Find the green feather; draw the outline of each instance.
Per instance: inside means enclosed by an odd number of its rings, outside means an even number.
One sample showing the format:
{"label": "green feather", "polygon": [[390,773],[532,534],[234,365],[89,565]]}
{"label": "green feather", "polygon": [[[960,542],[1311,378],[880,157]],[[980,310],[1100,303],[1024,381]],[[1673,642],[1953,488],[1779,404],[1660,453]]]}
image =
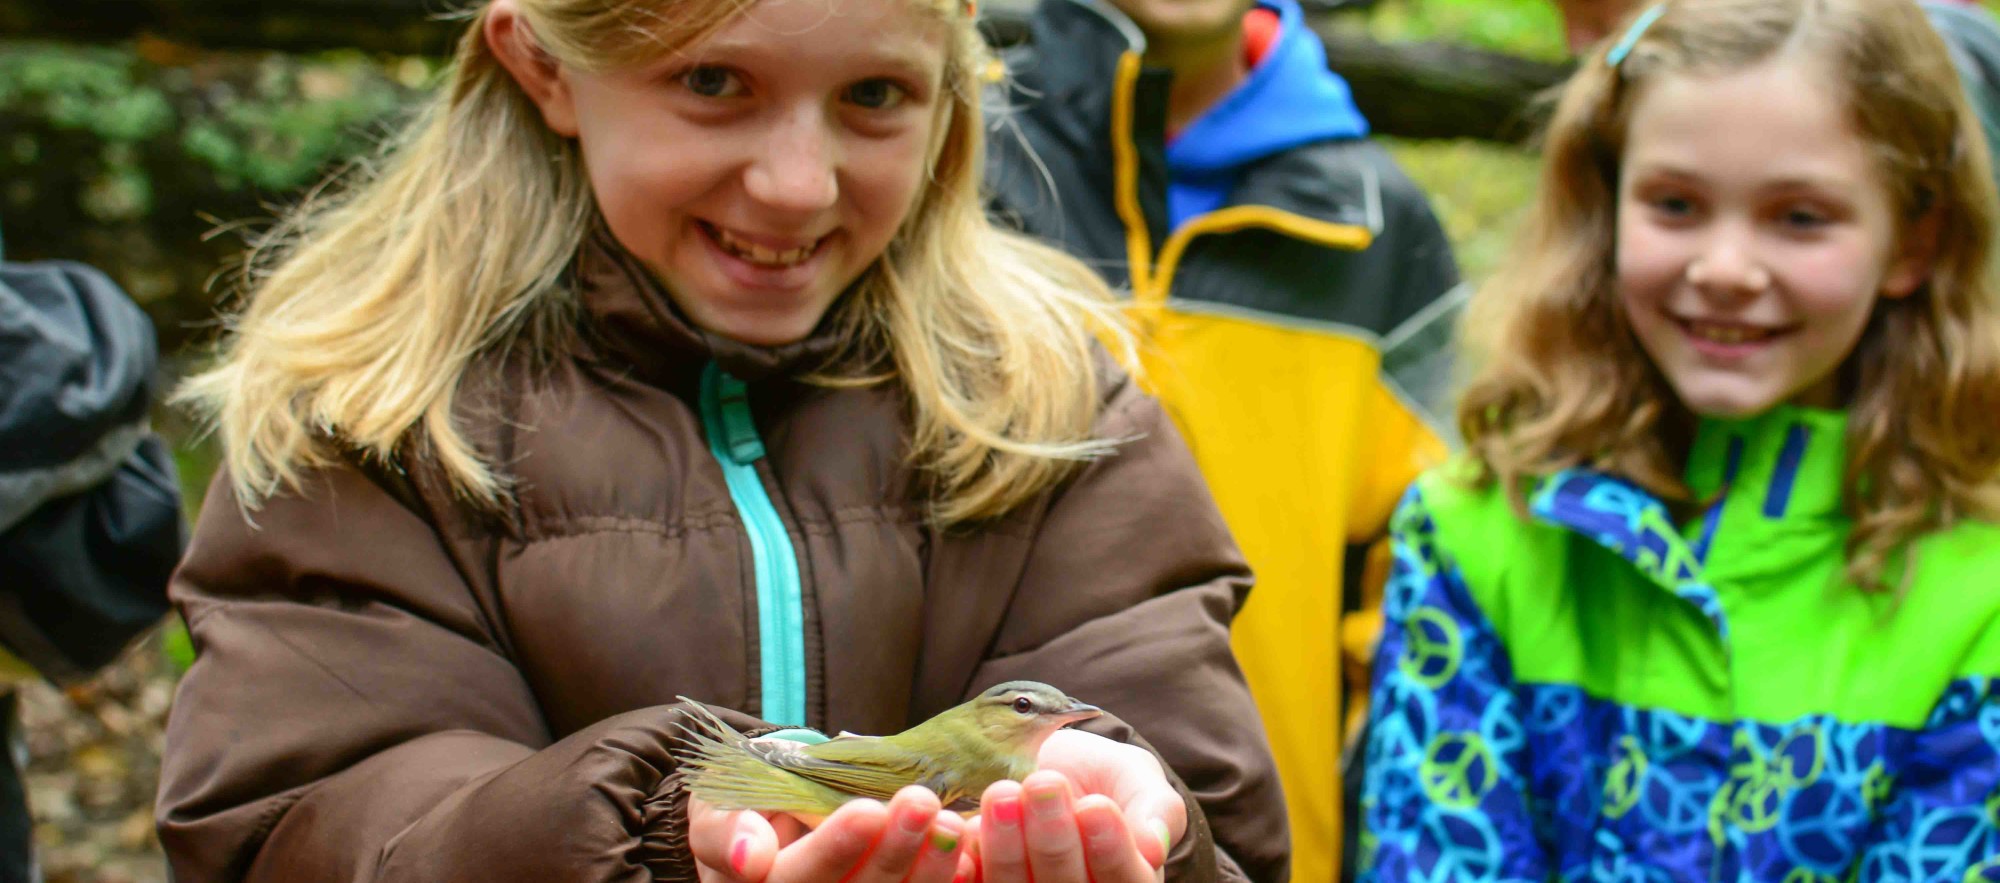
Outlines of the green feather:
{"label": "green feather", "polygon": [[680,696],[694,716],[693,726],[682,726],[693,746],[677,752],[688,792],[721,809],[773,811],[826,816],[853,797],[766,762],[751,750],[750,740],[700,704]]}

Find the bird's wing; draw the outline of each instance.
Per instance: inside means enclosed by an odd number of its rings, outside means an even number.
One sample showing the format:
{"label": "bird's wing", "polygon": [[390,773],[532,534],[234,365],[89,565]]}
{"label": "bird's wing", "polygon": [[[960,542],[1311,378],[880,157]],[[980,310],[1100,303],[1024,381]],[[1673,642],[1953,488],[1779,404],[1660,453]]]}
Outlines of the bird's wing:
{"label": "bird's wing", "polygon": [[818,783],[857,795],[886,800],[906,785],[922,783],[929,772],[920,757],[878,737],[866,736],[843,736],[824,743],[791,748],[755,742],[749,743],[753,752],[770,764]]}
{"label": "bird's wing", "polygon": [[720,808],[788,812],[796,815],[825,817],[849,799],[846,793],[790,773],[767,756],[771,747],[780,743],[751,741],[700,704],[684,698],[690,718],[679,726],[685,737],[684,744],[674,751],[690,793]]}

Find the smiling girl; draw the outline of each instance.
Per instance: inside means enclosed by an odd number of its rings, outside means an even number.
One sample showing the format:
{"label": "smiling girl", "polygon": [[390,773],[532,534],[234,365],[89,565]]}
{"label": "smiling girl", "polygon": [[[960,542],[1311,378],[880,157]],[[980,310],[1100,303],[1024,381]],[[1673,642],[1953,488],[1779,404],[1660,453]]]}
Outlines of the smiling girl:
{"label": "smiling girl", "polygon": [[1645,10],[1566,87],[1547,138],[1543,185],[1520,255],[1482,290],[1467,323],[1481,368],[1461,406],[1465,459],[1417,482],[1396,518],[1396,565],[1386,595],[1365,788],[1364,867],[1372,880],[1989,880],[2000,874],[2000,524],[2000,306],[1986,276],[1995,210],[1984,145],[1940,40],[1909,0],[1672,0]]}
{"label": "smiling girl", "polygon": [[[1226,640],[1249,577],[1173,428],[1096,341],[1124,341],[1106,291],[1083,265],[986,224],[979,195],[981,46],[968,9],[954,0],[494,0],[478,10],[438,99],[373,165],[289,217],[257,251],[252,284],[214,365],[182,394],[215,423],[227,453],[173,591],[200,653],[179,688],[165,753],[159,807],[161,841],[185,880],[578,881],[666,879],[1070,882],[1273,877],[1285,867],[1282,805],[1257,719]],[[921,788],[846,805],[812,832],[786,816],[712,810],[686,797],[676,765],[694,697],[752,735],[797,725],[865,733],[896,733],[1005,680],[1040,679],[1116,715],[1049,738],[1028,781],[993,785],[973,826]]]}

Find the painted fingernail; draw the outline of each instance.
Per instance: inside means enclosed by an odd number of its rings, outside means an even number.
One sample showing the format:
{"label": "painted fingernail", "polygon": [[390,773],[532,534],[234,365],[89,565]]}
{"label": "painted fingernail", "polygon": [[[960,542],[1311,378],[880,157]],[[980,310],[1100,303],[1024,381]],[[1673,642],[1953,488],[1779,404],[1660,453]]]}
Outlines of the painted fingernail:
{"label": "painted fingernail", "polygon": [[995,800],[987,810],[998,825],[1006,827],[1018,826],[1021,822],[1022,814],[1021,803],[1016,799]]}
{"label": "painted fingernail", "polygon": [[1157,838],[1161,846],[1161,853],[1163,861],[1170,849],[1170,836],[1168,828],[1164,821],[1156,818],[1147,821],[1146,826]]}
{"label": "painted fingernail", "polygon": [[1063,794],[1061,790],[1056,788],[1029,790],[1029,800],[1031,807],[1031,811],[1036,817],[1051,818],[1059,816],[1063,812],[1062,800]]}
{"label": "painted fingernail", "polygon": [[933,832],[931,840],[932,847],[939,853],[949,853],[957,848],[959,841],[958,835],[949,831],[938,830]]}
{"label": "painted fingernail", "polygon": [[749,844],[749,838],[745,836],[737,839],[732,847],[729,861],[733,870],[740,876],[745,875],[747,864]]}
{"label": "painted fingernail", "polygon": [[898,818],[898,824],[904,831],[912,833],[920,832],[928,828],[932,820],[933,814],[925,813],[920,808],[905,808]]}

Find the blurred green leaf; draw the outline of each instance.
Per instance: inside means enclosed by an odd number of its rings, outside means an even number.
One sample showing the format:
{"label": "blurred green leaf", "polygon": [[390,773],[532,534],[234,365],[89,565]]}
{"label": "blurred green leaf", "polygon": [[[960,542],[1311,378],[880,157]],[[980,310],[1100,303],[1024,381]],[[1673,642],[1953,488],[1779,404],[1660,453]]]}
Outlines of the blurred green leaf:
{"label": "blurred green leaf", "polygon": [[187,671],[194,661],[195,653],[189,633],[184,622],[176,613],[169,617],[162,627],[161,636],[162,650],[176,678]]}
{"label": "blurred green leaf", "polygon": [[1541,60],[1560,61],[1567,57],[1560,17],[1550,0],[1380,0],[1367,15],[1367,29],[1376,39],[1386,41],[1440,41],[1481,47]]}

